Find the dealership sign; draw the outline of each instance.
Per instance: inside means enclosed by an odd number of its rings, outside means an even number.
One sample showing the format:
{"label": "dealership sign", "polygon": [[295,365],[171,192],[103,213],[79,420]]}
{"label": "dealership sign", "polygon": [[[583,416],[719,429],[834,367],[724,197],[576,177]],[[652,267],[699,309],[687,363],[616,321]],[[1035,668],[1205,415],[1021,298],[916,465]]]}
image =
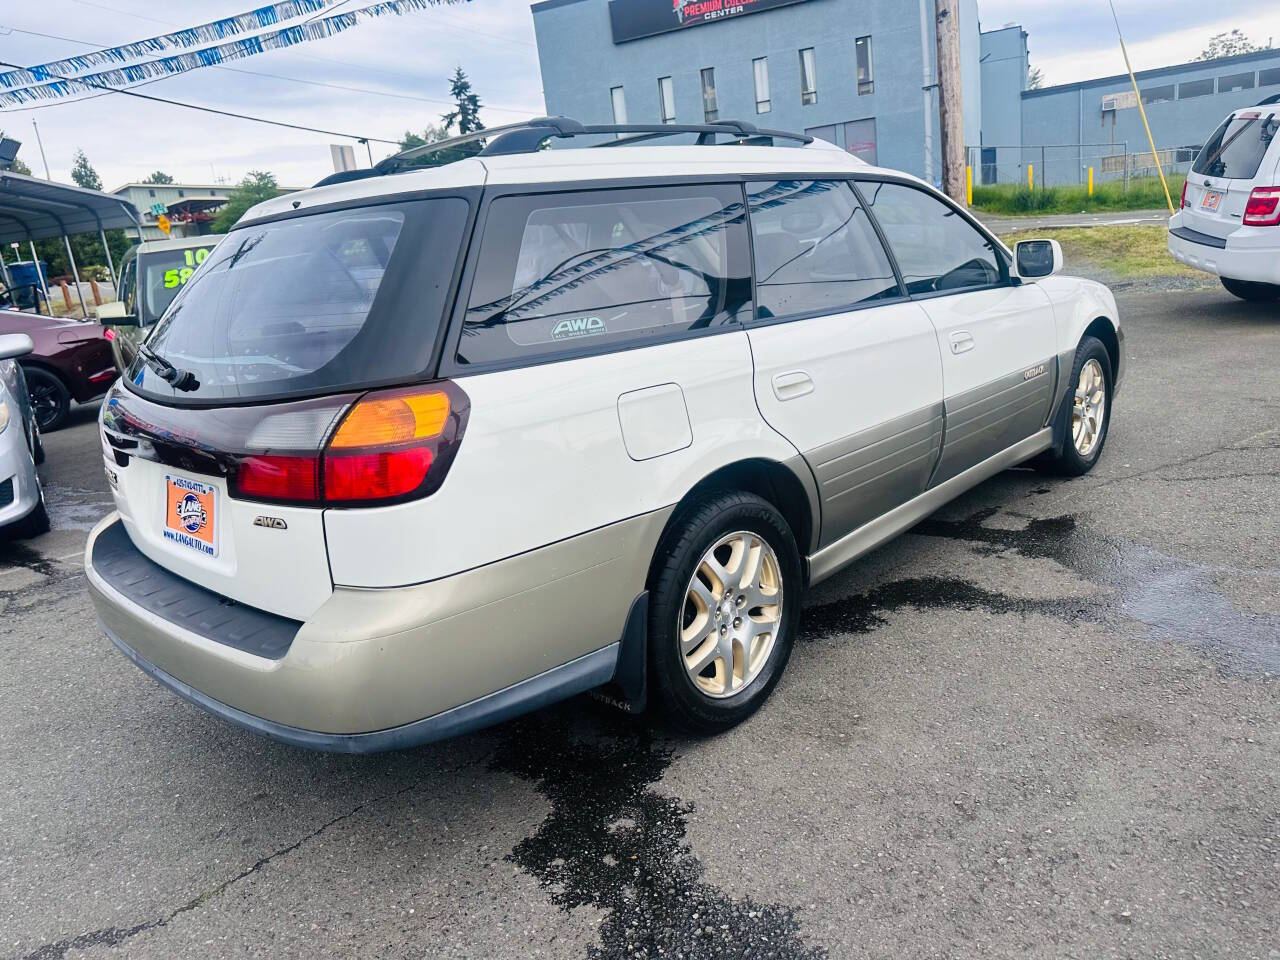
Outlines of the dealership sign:
{"label": "dealership sign", "polygon": [[614,43],[618,43],[798,3],[805,0],[610,0],[609,6]]}

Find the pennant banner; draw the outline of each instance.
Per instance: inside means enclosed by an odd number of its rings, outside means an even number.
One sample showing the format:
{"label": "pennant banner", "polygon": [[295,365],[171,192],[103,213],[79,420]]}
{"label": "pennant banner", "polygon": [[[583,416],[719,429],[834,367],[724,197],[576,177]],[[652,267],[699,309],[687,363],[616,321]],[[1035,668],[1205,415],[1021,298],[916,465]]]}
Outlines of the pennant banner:
{"label": "pennant banner", "polygon": [[121,88],[149,79],[180,74],[192,70],[250,57],[267,51],[283,49],[305,42],[330,37],[353,27],[363,20],[424,10],[434,6],[456,3],[461,0],[384,0],[370,6],[266,33],[182,54],[120,67],[79,77],[68,77],[0,92],[0,107],[10,107],[39,101],[56,99],[104,87]]}
{"label": "pennant banner", "polygon": [[321,11],[336,0],[285,0],[244,13],[171,33],[18,70],[0,73],[0,87],[11,88],[38,83],[112,63],[121,63],[179,47],[189,49],[204,43],[225,40],[243,33],[264,29],[306,14]]}

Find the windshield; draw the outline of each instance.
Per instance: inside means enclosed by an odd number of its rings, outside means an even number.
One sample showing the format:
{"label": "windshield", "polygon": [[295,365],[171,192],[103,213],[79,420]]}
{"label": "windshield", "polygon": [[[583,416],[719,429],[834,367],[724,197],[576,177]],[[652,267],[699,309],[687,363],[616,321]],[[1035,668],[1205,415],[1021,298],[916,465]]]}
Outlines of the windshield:
{"label": "windshield", "polygon": [[468,204],[461,198],[442,198],[333,211],[243,227],[230,233],[192,273],[146,343],[156,354],[193,375],[199,385],[178,395],[141,357],[134,360],[128,372],[129,381],[142,393],[179,403],[223,399],[270,399],[414,379],[427,369],[461,249]]}
{"label": "windshield", "polygon": [[1196,174],[1229,179],[1251,179],[1256,176],[1276,132],[1276,119],[1274,113],[1263,118],[1258,111],[1232,116],[1218,128],[1199,154],[1192,169]]}
{"label": "windshield", "polygon": [[142,299],[143,316],[148,325],[161,316],[192,276],[196,267],[203,263],[212,252],[219,238],[211,238],[208,245],[188,248],[157,251],[141,254],[138,260],[142,273],[139,292]]}

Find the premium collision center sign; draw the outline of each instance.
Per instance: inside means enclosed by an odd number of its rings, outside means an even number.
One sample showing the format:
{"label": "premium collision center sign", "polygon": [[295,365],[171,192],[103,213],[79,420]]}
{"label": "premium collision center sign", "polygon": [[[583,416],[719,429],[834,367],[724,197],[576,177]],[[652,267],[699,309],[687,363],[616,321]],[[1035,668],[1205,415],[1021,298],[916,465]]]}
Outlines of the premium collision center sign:
{"label": "premium collision center sign", "polygon": [[610,0],[609,8],[614,42],[618,43],[798,3],[806,0]]}

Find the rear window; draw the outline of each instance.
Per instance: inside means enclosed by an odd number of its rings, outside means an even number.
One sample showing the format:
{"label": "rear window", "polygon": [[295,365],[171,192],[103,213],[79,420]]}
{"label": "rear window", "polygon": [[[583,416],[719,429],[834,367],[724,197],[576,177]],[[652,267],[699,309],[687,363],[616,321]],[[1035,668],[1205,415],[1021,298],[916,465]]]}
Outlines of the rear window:
{"label": "rear window", "polygon": [[212,252],[218,238],[214,238],[208,245],[188,248],[150,252],[140,255],[138,261],[142,270],[142,276],[138,292],[141,298],[144,315],[150,323],[160,317],[194,274],[195,268],[202,264]]}
{"label": "rear window", "polygon": [[1230,179],[1251,179],[1256,176],[1264,158],[1275,137],[1277,122],[1275,114],[1262,115],[1258,111],[1231,116],[1217,129],[1201,151],[1193,167],[1193,172],[1202,175]]}
{"label": "rear window", "polygon": [[236,229],[182,283],[179,271],[179,294],[146,343],[172,364],[192,372],[200,384],[194,391],[176,392],[138,357],[127,376],[142,393],[177,402],[276,398],[410,380],[427,371],[462,244],[469,204],[461,198],[441,198],[321,213]]}
{"label": "rear window", "polygon": [[497,363],[667,338],[686,332],[714,328],[735,321],[751,300],[743,196],[736,185],[596,191],[501,198],[492,203],[457,354],[459,364]]}

